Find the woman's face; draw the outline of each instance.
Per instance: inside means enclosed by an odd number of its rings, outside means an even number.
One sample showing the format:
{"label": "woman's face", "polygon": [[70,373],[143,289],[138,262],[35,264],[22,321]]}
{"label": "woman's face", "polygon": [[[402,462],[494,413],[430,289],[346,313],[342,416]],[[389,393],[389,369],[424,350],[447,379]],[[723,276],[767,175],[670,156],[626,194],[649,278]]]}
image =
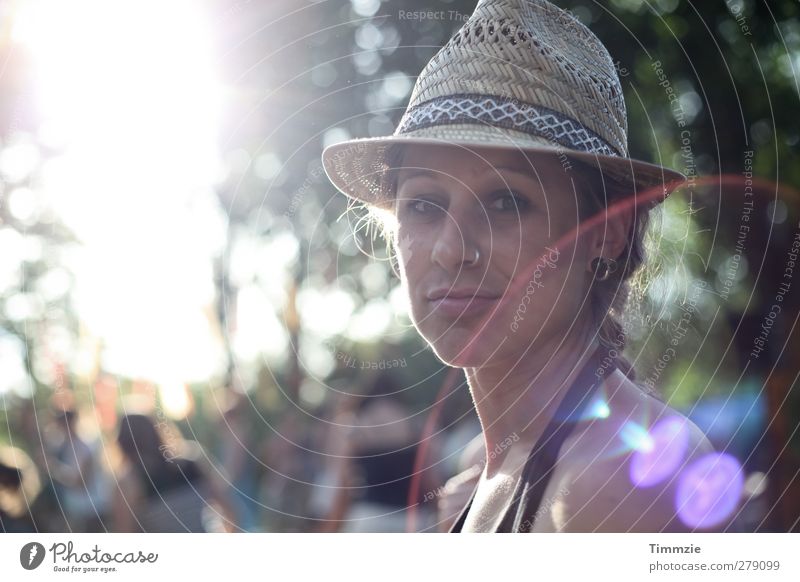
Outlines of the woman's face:
{"label": "woman's face", "polygon": [[603,250],[592,233],[556,247],[556,242],[579,225],[575,190],[581,188],[574,168],[565,168],[556,156],[538,156],[529,161],[521,152],[487,148],[471,151],[444,145],[407,147],[398,174],[395,211],[398,225],[395,239],[401,276],[408,290],[413,323],[445,364],[460,367],[484,366],[489,358],[517,356],[533,342],[540,345],[555,337],[563,337],[572,324],[585,325],[590,303],[587,292],[592,275],[589,262]]}

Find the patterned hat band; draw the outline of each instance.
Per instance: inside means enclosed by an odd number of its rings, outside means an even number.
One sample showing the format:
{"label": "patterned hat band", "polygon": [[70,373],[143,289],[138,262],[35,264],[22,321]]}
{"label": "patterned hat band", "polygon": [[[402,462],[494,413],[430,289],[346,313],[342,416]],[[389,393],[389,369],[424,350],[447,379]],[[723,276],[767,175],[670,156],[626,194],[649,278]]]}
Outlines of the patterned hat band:
{"label": "patterned hat band", "polygon": [[408,109],[401,120],[394,135],[405,134],[423,128],[442,125],[470,123],[514,130],[545,138],[572,150],[616,157],[626,157],[625,151],[614,147],[596,133],[576,120],[562,113],[542,106],[524,102],[517,99],[494,95],[468,94],[452,94],[434,98]]}

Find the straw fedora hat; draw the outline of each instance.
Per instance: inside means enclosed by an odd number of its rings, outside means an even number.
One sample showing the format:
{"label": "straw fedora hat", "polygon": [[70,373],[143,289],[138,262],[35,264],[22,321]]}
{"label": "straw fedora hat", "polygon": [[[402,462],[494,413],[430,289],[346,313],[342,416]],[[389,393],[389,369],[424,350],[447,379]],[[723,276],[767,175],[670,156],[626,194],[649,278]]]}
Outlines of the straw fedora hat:
{"label": "straw fedora hat", "polygon": [[339,191],[354,199],[376,205],[392,198],[389,168],[398,163],[398,145],[443,143],[462,146],[510,148],[526,152],[555,154],[586,163],[601,170],[605,177],[637,194],[658,187],[652,204],[658,204],[686,179],[685,175],[670,169],[628,157],[626,107],[617,71],[606,48],[592,32],[569,13],[545,0],[479,0],[473,14],[423,69],[416,82],[407,107],[393,135],[349,140],[326,147],[321,155],[326,174]]}

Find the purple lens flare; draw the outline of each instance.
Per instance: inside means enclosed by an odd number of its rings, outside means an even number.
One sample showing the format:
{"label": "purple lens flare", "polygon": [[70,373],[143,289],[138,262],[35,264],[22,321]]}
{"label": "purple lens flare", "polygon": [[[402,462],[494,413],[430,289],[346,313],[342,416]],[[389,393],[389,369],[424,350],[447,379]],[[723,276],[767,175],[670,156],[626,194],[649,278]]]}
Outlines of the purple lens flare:
{"label": "purple lens flare", "polygon": [[670,416],[657,422],[649,431],[648,446],[636,448],[631,460],[629,472],[631,482],[638,487],[649,487],[661,482],[677,471],[685,456],[689,441],[689,436],[685,420],[676,416]]}
{"label": "purple lens flare", "polygon": [[738,460],[729,454],[713,452],[703,456],[692,463],[682,472],[675,496],[675,507],[682,522],[689,527],[702,528],[714,527],[727,519],[739,505],[744,487],[743,469]]}

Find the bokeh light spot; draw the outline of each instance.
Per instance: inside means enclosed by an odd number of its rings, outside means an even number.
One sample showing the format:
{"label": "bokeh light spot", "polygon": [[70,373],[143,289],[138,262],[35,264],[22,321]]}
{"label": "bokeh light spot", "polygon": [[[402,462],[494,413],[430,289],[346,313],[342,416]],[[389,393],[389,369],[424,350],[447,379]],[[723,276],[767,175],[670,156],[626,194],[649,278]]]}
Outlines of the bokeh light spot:
{"label": "bokeh light spot", "polygon": [[592,404],[590,408],[590,418],[607,418],[610,414],[610,409],[606,401],[601,398],[597,398]]}
{"label": "bokeh light spot", "polygon": [[640,487],[647,487],[652,486],[662,481],[675,472],[684,458],[688,444],[688,433],[685,420],[676,416],[671,416],[661,420],[654,425],[649,432],[650,439],[653,445],[649,450],[636,450],[631,460],[630,467],[630,479],[633,484]]}
{"label": "bokeh light spot", "polygon": [[743,471],[739,462],[729,454],[715,452],[704,456],[695,461],[682,472],[676,493],[675,504],[679,517],[687,526],[699,528],[715,527],[729,517],[739,504],[744,485]]}
{"label": "bokeh light spot", "polygon": [[653,440],[646,429],[637,423],[629,421],[624,424],[620,430],[619,434],[624,443],[629,446],[631,450],[648,452],[652,450],[654,445]]}

